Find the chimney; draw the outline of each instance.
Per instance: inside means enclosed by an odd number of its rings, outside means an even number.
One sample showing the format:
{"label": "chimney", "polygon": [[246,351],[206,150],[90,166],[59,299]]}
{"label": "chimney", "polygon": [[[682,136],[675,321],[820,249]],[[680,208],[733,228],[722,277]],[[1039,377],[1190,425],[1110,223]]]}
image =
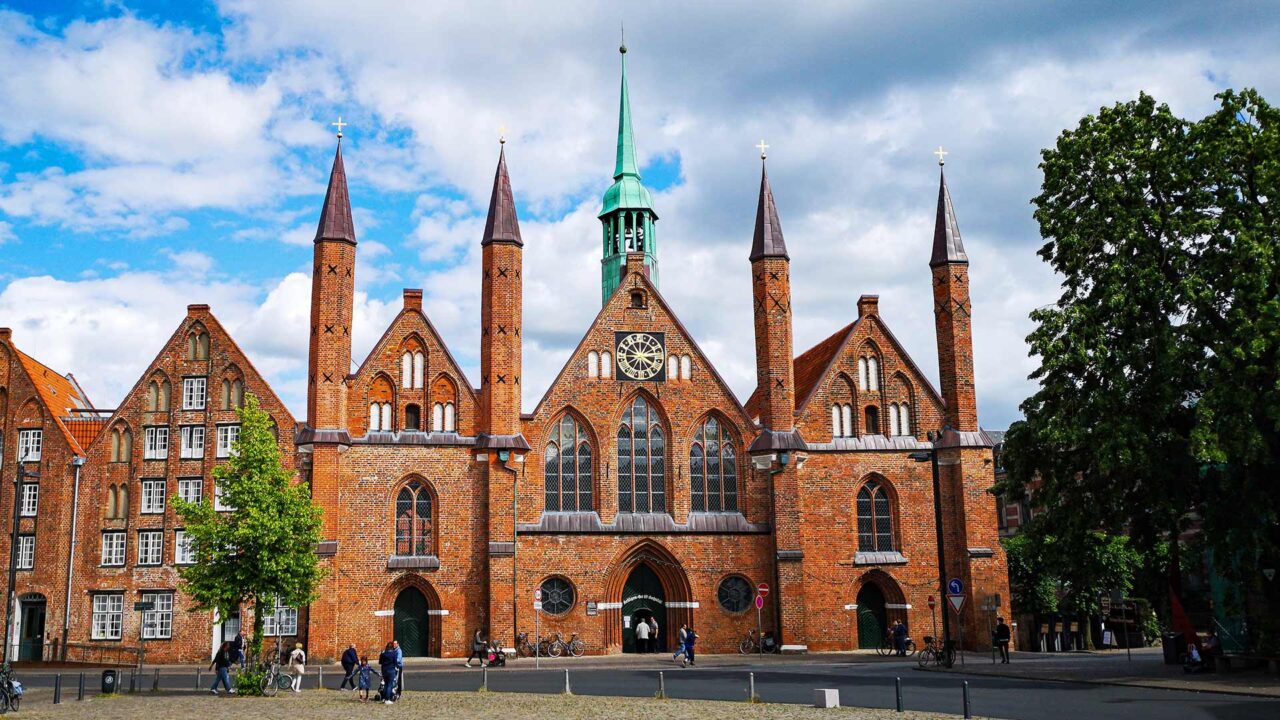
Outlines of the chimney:
{"label": "chimney", "polygon": [[869,316],[874,316],[878,315],[878,295],[861,295],[857,302],[858,315],[859,319]]}
{"label": "chimney", "polygon": [[403,306],[405,310],[413,310],[422,311],[422,303],[423,293],[422,289],[405,288],[403,291]]}
{"label": "chimney", "polygon": [[210,310],[210,306],[207,304],[191,304],[187,306],[188,317],[196,317],[208,314]]}
{"label": "chimney", "polygon": [[0,328],[0,340],[4,340],[7,341],[11,340],[12,332],[11,328],[5,327]]}

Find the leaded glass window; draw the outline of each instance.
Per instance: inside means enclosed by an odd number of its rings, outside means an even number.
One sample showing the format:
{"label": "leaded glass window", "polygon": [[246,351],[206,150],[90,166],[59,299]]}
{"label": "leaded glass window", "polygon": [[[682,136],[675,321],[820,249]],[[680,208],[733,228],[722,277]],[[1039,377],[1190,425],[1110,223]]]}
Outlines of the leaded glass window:
{"label": "leaded glass window", "polygon": [[665,512],[665,436],[656,411],[644,397],[638,397],[624,413],[618,431],[618,499],[619,511],[640,513]]}
{"label": "leaded glass window", "polygon": [[544,581],[541,586],[542,596],[542,610],[552,615],[562,615],[568,612],[573,608],[575,600],[574,590],[567,580],[559,577],[552,577]]}
{"label": "leaded glass window", "polygon": [[710,418],[696,431],[690,453],[691,509],[695,512],[734,512],[738,510],[737,500],[738,492],[736,454],[732,437],[722,423],[715,418]]}
{"label": "leaded glass window", "polygon": [[566,415],[554,425],[549,437],[544,456],[545,511],[592,511],[592,453],[585,428],[571,415]]}
{"label": "leaded glass window", "polygon": [[726,578],[720,583],[717,594],[719,604],[727,611],[731,613],[740,613],[750,608],[754,595],[754,589],[749,581],[737,574]]}
{"label": "leaded glass window", "polygon": [[858,532],[858,549],[865,552],[880,551],[894,551],[890,501],[886,489],[874,481],[866,483],[858,493],[856,501]]}
{"label": "leaded glass window", "polygon": [[432,500],[429,490],[425,484],[418,480],[414,480],[399,491],[396,502],[396,554],[402,556],[421,556],[434,554],[432,511]]}

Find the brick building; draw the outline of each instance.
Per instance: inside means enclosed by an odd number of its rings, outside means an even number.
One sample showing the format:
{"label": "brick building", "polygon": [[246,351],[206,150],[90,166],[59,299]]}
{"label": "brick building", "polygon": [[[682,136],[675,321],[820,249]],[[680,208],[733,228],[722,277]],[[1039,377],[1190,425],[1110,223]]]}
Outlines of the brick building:
{"label": "brick building", "polygon": [[[601,209],[602,308],[550,387],[528,413],[521,406],[523,245],[504,154],[500,154],[483,238],[480,384],[472,385],[423,311],[421,290],[405,290],[403,308],[354,373],[351,347],[356,239],[339,143],[315,241],[306,421],[296,422],[206,306],[195,305],[126,398],[112,411],[95,410],[73,381],[20,354],[8,330],[0,331],[0,427],[4,478],[16,477],[17,465],[40,471],[40,509],[20,519],[20,559],[38,541],[33,567],[17,571],[17,637],[63,643],[68,655],[129,651],[146,631],[148,658],[199,661],[242,620],[189,613],[174,568],[184,560],[182,533],[167,497],[215,497],[210,473],[236,435],[234,409],[248,391],[257,394],[280,428],[280,446],[325,512],[319,558],[329,571],[317,601],[307,608],[273,608],[267,630],[306,643],[313,657],[335,657],[348,641],[371,650],[395,636],[409,655],[463,656],[476,629],[508,646],[535,626],[533,595],[541,590],[541,631],[579,634],[591,652],[631,652],[636,622],[653,617],[665,648],[684,622],[697,627],[703,651],[732,651],[756,620],[753,602],[758,584],[769,585],[762,619],[788,650],[830,650],[878,644],[890,620],[903,618],[917,637],[934,632],[926,598],[939,596],[944,578],[961,577],[969,599],[961,619],[968,644],[980,643],[986,623],[974,607],[992,593],[1009,594],[992,499],[992,441],[977,425],[967,260],[944,178],[940,180],[936,228],[930,257],[942,391],[935,390],[889,329],[874,294],[859,298],[856,318],[813,347],[794,356],[788,250],[766,172],[762,172],[755,231],[742,272],[752,273],[755,324],[758,388],[744,403],[729,389],[658,289],[658,214],[638,172],[624,68],[615,172]],[[130,609],[142,598],[158,603],[145,619]],[[13,492],[6,482],[0,512],[13,513]],[[44,448],[32,457],[32,433],[42,433]]]}

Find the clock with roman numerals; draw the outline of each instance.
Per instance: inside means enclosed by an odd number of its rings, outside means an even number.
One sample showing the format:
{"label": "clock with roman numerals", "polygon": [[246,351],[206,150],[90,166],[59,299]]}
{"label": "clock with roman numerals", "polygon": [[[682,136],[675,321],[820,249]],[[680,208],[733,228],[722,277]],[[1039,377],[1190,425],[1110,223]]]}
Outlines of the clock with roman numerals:
{"label": "clock with roman numerals", "polygon": [[644,381],[664,381],[666,360],[664,333],[638,332],[615,332],[615,349],[616,377],[621,380]]}

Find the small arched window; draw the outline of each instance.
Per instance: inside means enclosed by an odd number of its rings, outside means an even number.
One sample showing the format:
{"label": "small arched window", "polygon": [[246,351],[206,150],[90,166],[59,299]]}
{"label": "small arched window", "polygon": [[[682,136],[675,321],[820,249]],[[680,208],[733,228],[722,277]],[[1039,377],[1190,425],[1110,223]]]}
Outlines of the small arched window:
{"label": "small arched window", "polygon": [[679,357],[673,354],[668,357],[667,372],[667,381],[675,381],[679,379]]}
{"label": "small arched window", "polygon": [[601,353],[601,368],[600,377],[606,379],[612,377],[613,362],[611,353],[606,351]]}
{"label": "small arched window", "polygon": [[692,369],[691,356],[686,354],[680,357],[680,378],[683,380],[691,380]]}
{"label": "small arched window", "polygon": [[899,429],[899,434],[905,436],[912,434],[912,424],[910,418],[910,405],[906,403],[898,403]]}
{"label": "small arched window", "polygon": [[833,437],[853,437],[852,406],[846,403],[844,404],[835,404],[832,408],[832,419]]}
{"label": "small arched window", "polygon": [[119,429],[112,429],[110,436],[110,462],[120,462],[120,442],[121,442]]}
{"label": "small arched window", "polygon": [[392,416],[392,407],[390,403],[381,403],[375,402],[370,404],[369,419],[369,431],[393,431]]}
{"label": "small arched window", "polygon": [[454,403],[450,402],[444,404],[444,432],[456,432],[456,409]]}
{"label": "small arched window", "polygon": [[436,403],[433,405],[432,422],[431,430],[434,432],[438,432],[443,431],[444,423],[444,403]]}
{"label": "small arched window", "polygon": [[868,386],[867,390],[876,391],[880,390],[879,375],[879,366],[877,357],[869,357],[867,360]]}
{"label": "small arched window", "polygon": [[421,430],[421,410],[419,405],[415,404],[407,404],[405,410],[405,417],[404,430],[417,431]]}
{"label": "small arched window", "polygon": [[878,434],[881,432],[879,424],[878,409],[874,406],[867,406],[864,411],[864,421],[865,419],[864,429],[867,434]]}
{"label": "small arched window", "polygon": [[157,411],[159,407],[159,386],[157,382],[153,380],[148,385],[146,396],[145,406],[147,411]]}
{"label": "small arched window", "polygon": [[118,486],[116,504],[116,513],[115,517],[120,518],[127,517],[129,509],[129,491],[127,483],[123,483]]}
{"label": "small arched window", "polygon": [[599,377],[599,355],[595,350],[588,352],[587,359],[587,374],[589,378],[595,378]]}
{"label": "small arched window", "polygon": [[104,510],[105,517],[109,519],[117,517],[117,490],[115,485],[108,486],[106,504]]}
{"label": "small arched window", "polygon": [[208,334],[197,330],[189,334],[188,339],[188,360],[207,360],[209,351],[209,338]]}
{"label": "small arched window", "polygon": [[899,419],[898,414],[898,405],[891,403],[888,406],[888,433],[890,437],[899,435],[898,424]]}
{"label": "small arched window", "polygon": [[690,453],[691,509],[695,512],[735,512],[738,508],[737,458],[733,440],[724,426],[716,418],[710,418],[696,431]]}
{"label": "small arched window", "polygon": [[665,436],[656,411],[644,397],[638,397],[624,413],[617,433],[618,511],[640,513],[665,512]]}
{"label": "small arched window", "polygon": [[425,354],[419,350],[413,353],[413,389],[420,389],[424,387],[425,379]]}
{"label": "small arched window", "polygon": [[404,352],[401,358],[401,374],[402,388],[408,389],[412,387],[412,354],[409,352]]}
{"label": "small arched window", "polygon": [[231,381],[228,379],[224,379],[221,384],[220,403],[220,409],[225,410],[231,409]]}
{"label": "small arched window", "polygon": [[869,379],[868,359],[864,357],[858,359],[858,386],[860,390],[868,390]]}
{"label": "small arched window", "polygon": [[858,537],[858,550],[864,552],[888,552],[894,550],[890,499],[885,488],[875,481],[869,481],[858,492],[856,502]]}
{"label": "small arched window", "polygon": [[402,488],[397,495],[395,510],[395,554],[401,556],[417,556],[434,555],[434,539],[432,518],[433,504],[429,488],[422,482],[415,479]]}
{"label": "small arched window", "polygon": [[554,425],[548,437],[544,458],[545,511],[589,511],[593,509],[592,498],[592,450],[584,427],[572,416],[566,415]]}
{"label": "small arched window", "polygon": [[839,404],[833,404],[831,410],[831,416],[833,437],[842,437],[841,418],[841,410]]}

